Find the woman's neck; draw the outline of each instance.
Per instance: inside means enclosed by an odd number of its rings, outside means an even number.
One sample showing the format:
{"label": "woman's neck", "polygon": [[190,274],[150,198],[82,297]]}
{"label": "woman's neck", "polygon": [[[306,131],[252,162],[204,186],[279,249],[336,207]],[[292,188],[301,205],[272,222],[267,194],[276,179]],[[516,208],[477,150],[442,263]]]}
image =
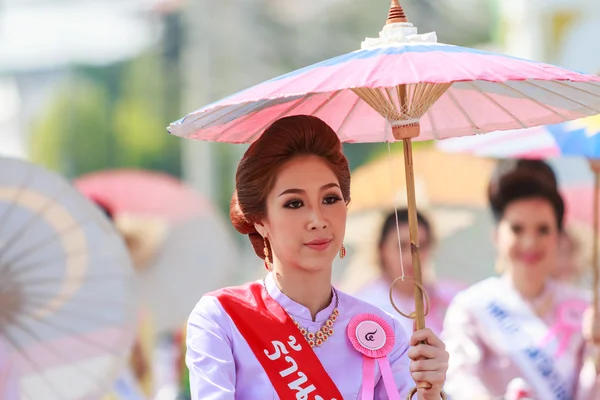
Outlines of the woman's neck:
{"label": "woman's neck", "polygon": [[326,308],[331,304],[332,299],[331,268],[313,272],[302,270],[295,268],[282,268],[275,264],[272,272],[276,284],[283,293],[292,300],[306,307],[310,312],[313,322],[316,318],[317,313]]}
{"label": "woman's neck", "polygon": [[522,297],[528,300],[533,300],[539,297],[543,293],[547,283],[547,279],[534,279],[533,277],[521,276],[517,274],[511,272],[507,272],[508,279],[509,279],[513,286]]}

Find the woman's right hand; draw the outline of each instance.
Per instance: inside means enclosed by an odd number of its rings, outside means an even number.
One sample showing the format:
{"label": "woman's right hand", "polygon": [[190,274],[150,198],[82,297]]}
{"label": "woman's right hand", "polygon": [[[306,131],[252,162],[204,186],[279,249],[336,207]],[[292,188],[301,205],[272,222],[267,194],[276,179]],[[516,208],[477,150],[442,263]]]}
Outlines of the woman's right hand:
{"label": "woman's right hand", "polygon": [[418,388],[419,399],[424,400],[439,400],[441,397],[441,392],[445,382],[448,365],[449,355],[445,348],[444,343],[429,329],[423,329],[413,333],[411,340],[411,347],[408,352],[408,356],[411,360],[410,366],[411,376],[415,382],[427,382],[432,386],[428,389]]}
{"label": "woman's right hand", "polygon": [[600,315],[593,307],[589,307],[585,312],[583,316],[582,332],[585,340],[589,343],[591,343],[597,346],[600,346]]}

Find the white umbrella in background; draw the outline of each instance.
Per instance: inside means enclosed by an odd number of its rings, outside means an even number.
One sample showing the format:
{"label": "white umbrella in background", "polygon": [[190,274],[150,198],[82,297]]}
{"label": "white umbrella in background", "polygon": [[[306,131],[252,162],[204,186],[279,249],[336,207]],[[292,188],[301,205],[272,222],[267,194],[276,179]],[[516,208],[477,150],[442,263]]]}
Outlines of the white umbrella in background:
{"label": "white umbrella in background", "polygon": [[[134,295],[132,288],[133,271],[129,257],[121,238],[97,209],[60,177],[32,164],[8,158],[0,158],[0,274],[0,395],[6,396],[6,390],[19,390],[21,399],[67,400],[98,399],[109,389],[124,362],[133,339],[133,323]],[[3,368],[12,372],[8,376],[3,373]]]}
{"label": "white umbrella in background", "polygon": [[158,334],[174,332],[182,327],[194,306],[204,293],[231,284],[235,277],[237,266],[237,247],[227,228],[227,224],[210,202],[194,190],[177,179],[166,174],[141,170],[105,170],[82,176],[75,181],[75,186],[89,198],[102,205],[111,213],[117,227],[128,243],[136,266],[141,301],[152,313],[153,324]]}

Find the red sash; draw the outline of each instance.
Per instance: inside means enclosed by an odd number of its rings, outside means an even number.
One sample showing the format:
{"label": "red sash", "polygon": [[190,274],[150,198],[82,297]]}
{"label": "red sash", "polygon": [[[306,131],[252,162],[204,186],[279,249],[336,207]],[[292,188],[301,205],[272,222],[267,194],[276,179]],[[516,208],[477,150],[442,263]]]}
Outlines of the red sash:
{"label": "red sash", "polygon": [[213,293],[245,339],[268,376],[274,388],[281,400],[343,400],[342,395],[292,320],[281,306],[268,295],[261,284],[256,282],[241,286],[222,289]]}

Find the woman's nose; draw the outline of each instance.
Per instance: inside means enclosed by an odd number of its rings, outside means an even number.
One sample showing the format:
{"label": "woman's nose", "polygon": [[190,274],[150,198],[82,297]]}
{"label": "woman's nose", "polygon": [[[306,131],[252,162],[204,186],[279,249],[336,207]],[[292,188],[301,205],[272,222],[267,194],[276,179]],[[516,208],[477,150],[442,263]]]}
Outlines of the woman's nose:
{"label": "woman's nose", "polygon": [[311,214],[311,219],[309,225],[309,229],[314,230],[321,229],[325,229],[327,226],[327,224],[323,214],[320,209],[314,209]]}
{"label": "woman's nose", "polygon": [[525,237],[524,235],[522,242],[522,246],[526,249],[534,248],[536,246],[537,240],[535,236],[533,235],[526,235]]}

